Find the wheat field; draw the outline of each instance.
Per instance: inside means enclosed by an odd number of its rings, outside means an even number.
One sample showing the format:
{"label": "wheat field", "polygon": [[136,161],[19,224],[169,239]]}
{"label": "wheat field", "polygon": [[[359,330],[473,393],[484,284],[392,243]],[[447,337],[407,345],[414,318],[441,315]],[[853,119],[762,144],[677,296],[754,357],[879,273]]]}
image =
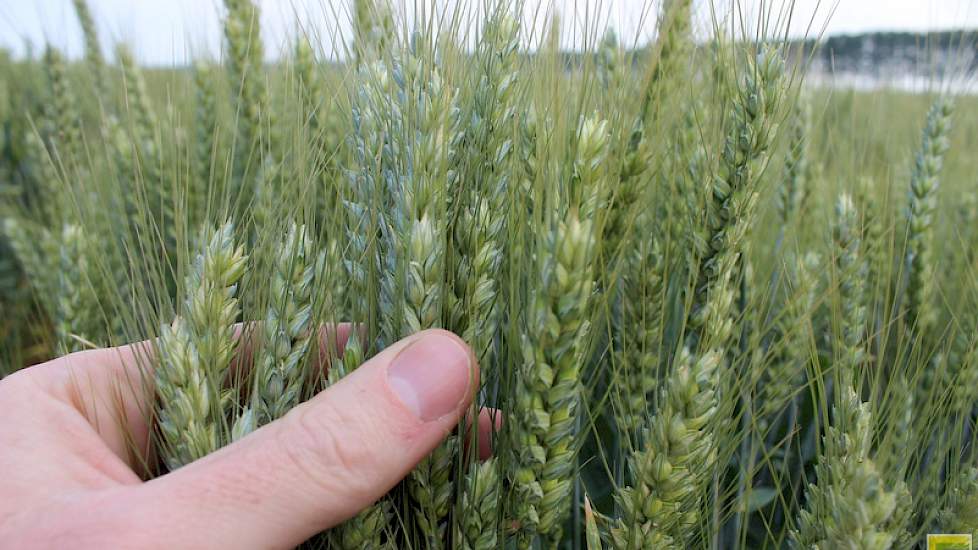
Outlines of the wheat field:
{"label": "wheat field", "polygon": [[[734,24],[739,12],[695,13],[691,0],[649,3],[656,36],[647,44],[606,30],[596,17],[581,24],[581,51],[562,51],[558,13],[537,14],[547,25],[527,24],[519,0],[467,1],[457,5],[477,26],[410,2],[326,1],[332,13],[351,22],[338,56],[324,54],[325,36],[300,24],[278,63],[267,63],[253,0],[223,0],[223,53],[171,69],[142,67],[127,44],[104,53],[86,0],[73,1],[87,43],[83,60],[69,60],[52,46],[24,59],[0,56],[0,376],[65,353],[151,339],[155,351],[143,367],[156,389],[153,443],[160,461],[147,467],[147,478],[165,475],[267,424],[337,381],[394,341],[424,329],[443,328],[459,334],[474,350],[482,370],[475,408],[490,407],[502,420],[488,461],[478,462],[462,429],[454,433],[389,494],[353,519],[305,543],[308,548],[577,548],[598,549],[741,548],[922,549],[926,533],[978,533],[978,459],[975,454],[978,389],[978,211],[976,98],[950,95],[936,78],[929,93],[835,91],[806,84],[807,55],[785,43],[780,14],[763,14],[749,32]],[[353,322],[361,328],[326,372],[311,367],[330,344],[313,337],[321,326]],[[246,340],[251,369],[231,368]]]}

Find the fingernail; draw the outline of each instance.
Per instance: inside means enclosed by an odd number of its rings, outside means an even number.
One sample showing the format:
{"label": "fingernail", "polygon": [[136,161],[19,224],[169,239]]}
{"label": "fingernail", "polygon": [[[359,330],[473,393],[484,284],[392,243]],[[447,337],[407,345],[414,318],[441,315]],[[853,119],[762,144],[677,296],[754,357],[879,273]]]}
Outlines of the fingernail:
{"label": "fingernail", "polygon": [[401,401],[423,421],[431,421],[457,411],[469,388],[471,372],[470,357],[468,351],[456,338],[440,332],[431,332],[410,344],[395,357],[388,371],[389,384]]}

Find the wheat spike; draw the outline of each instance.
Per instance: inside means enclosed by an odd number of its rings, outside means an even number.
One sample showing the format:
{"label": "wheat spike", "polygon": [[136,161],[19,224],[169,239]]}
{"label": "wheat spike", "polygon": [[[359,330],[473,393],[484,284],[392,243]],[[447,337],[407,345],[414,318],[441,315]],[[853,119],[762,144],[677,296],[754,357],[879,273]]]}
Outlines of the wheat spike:
{"label": "wheat spike", "polygon": [[978,468],[966,466],[954,480],[948,496],[948,503],[938,516],[938,522],[942,531],[946,533],[967,533],[978,539]]}
{"label": "wheat spike", "polygon": [[[732,324],[728,318],[733,298],[731,282],[734,277],[745,235],[753,220],[757,201],[758,176],[765,164],[776,127],[775,121],[782,89],[783,62],[774,51],[764,50],[748,67],[744,85],[731,108],[729,131],[720,161],[720,170],[710,183],[705,222],[692,237],[696,279],[688,330],[691,350],[704,338],[716,346],[724,346],[730,338]],[[702,331],[707,322],[711,325],[709,334]]]}
{"label": "wheat spike", "polygon": [[354,0],[354,33],[356,61],[357,65],[374,61],[389,53],[390,43],[395,32],[395,28],[392,8],[388,0]]}
{"label": "wheat spike", "polygon": [[861,243],[859,215],[850,196],[844,193],[840,197],[836,207],[836,222],[833,232],[835,247],[834,251],[838,281],[841,312],[841,332],[842,338],[837,352],[842,368],[842,374],[847,384],[851,385],[857,382],[862,374],[858,370],[865,357],[865,345],[864,340],[866,320],[866,314],[864,294],[865,290],[866,265],[860,250]]}
{"label": "wheat spike", "polygon": [[233,235],[234,227],[229,222],[213,232],[196,258],[183,286],[185,298],[179,316],[164,329],[159,341],[161,363],[156,372],[156,386],[160,398],[158,407],[159,423],[163,439],[160,451],[168,467],[173,470],[214,451],[229,440],[224,418],[221,388],[235,349],[234,324],[238,320],[239,308],[237,296],[238,284],[245,270],[246,257],[242,248],[236,245]]}
{"label": "wheat spike", "polygon": [[612,532],[615,549],[636,550],[648,548],[679,548],[690,536],[692,528],[699,522],[702,493],[716,454],[713,424],[717,409],[717,395],[719,370],[722,357],[714,352],[695,358],[685,348],[677,356],[673,373],[663,387],[660,408],[652,419],[644,440],[644,446],[633,454],[629,461],[633,484],[616,492],[616,500],[623,513]]}
{"label": "wheat spike", "polygon": [[97,28],[89,6],[86,0],[72,0],[75,12],[82,30],[85,47],[85,59],[100,100],[108,95],[108,83],[106,79],[105,60],[102,54]]}
{"label": "wheat spike", "polygon": [[810,162],[809,144],[811,127],[811,107],[809,103],[802,99],[795,107],[792,119],[788,147],[785,157],[784,174],[781,184],[778,189],[777,212],[782,223],[787,224],[792,220],[794,215],[801,210],[803,201],[809,192]]}
{"label": "wheat spike", "polygon": [[590,220],[579,219],[575,213],[569,213],[564,220],[557,221],[538,243],[535,253],[539,285],[529,305],[527,324],[520,346],[523,359],[519,375],[513,447],[518,456],[513,481],[515,488],[514,514],[521,525],[522,545],[539,536],[552,543],[560,539],[563,521],[570,508],[570,494],[577,447],[575,436],[581,396],[580,370],[588,330],[587,307],[594,283],[591,263],[594,250],[593,224]]}
{"label": "wheat spike", "polygon": [[220,153],[217,148],[220,130],[218,119],[218,111],[217,94],[214,81],[214,68],[207,64],[199,62],[194,65],[195,116],[194,127],[194,151],[195,171],[187,187],[187,207],[192,228],[206,221],[207,212],[210,207],[211,197],[217,197],[210,190],[212,185],[220,182],[220,164],[217,163]]}
{"label": "wheat spike", "polygon": [[60,352],[65,353],[79,351],[85,347],[84,341],[98,344],[104,331],[99,330],[99,303],[92,284],[89,258],[93,251],[85,230],[75,224],[66,224],[61,234],[60,247],[60,263],[58,273],[58,286],[56,323]]}
{"label": "wheat spike", "polygon": [[226,15],[224,22],[224,38],[228,54],[227,61],[231,87],[232,104],[235,108],[235,119],[237,123],[237,133],[234,151],[234,192],[251,192],[246,186],[255,184],[273,147],[263,129],[271,126],[267,87],[265,82],[264,63],[264,50],[261,37],[259,7],[251,0],[224,0]]}
{"label": "wheat spike", "polygon": [[949,137],[953,105],[947,98],[941,98],[933,105],[928,115],[920,149],[917,155],[911,179],[908,216],[908,235],[906,261],[908,274],[907,301],[907,324],[918,335],[927,335],[936,322],[935,287],[935,260],[933,256],[934,220],[936,209],[936,197],[945,154],[949,148]]}
{"label": "wheat spike", "polygon": [[809,486],[807,507],[800,512],[799,529],[791,534],[793,542],[798,548],[845,548],[886,550],[904,536],[897,502],[909,499],[909,492],[901,480],[892,485],[886,482],[871,455],[873,419],[868,404],[861,402],[851,386],[843,385],[839,387],[838,403],[835,408],[831,426],[827,429],[823,450],[816,468],[817,483]]}
{"label": "wheat spike", "polygon": [[499,523],[500,484],[497,459],[492,458],[484,462],[470,464],[466,473],[461,503],[462,520],[457,537],[460,547],[466,550],[491,550],[497,548]]}
{"label": "wheat spike", "polygon": [[[657,382],[657,369],[659,364],[663,317],[664,287],[663,260],[657,240],[644,237],[635,242],[633,251],[626,256],[621,285],[621,317],[615,356],[622,409],[615,414],[621,433],[637,436],[644,425]],[[642,224],[643,229],[648,225]]]}
{"label": "wheat spike", "polygon": [[316,268],[316,257],[312,242],[304,226],[293,225],[285,236],[283,244],[276,259],[269,286],[269,303],[265,318],[262,323],[263,346],[256,362],[254,401],[253,407],[257,416],[257,424],[261,425],[279,418],[300,402],[305,374],[303,369],[310,346],[310,339],[315,331],[312,325],[313,309],[312,297]]}
{"label": "wheat spike", "polygon": [[44,66],[49,86],[49,98],[44,110],[42,131],[57,165],[79,157],[82,147],[82,132],[80,116],[72,86],[69,81],[64,59],[58,50],[49,45],[44,54]]}

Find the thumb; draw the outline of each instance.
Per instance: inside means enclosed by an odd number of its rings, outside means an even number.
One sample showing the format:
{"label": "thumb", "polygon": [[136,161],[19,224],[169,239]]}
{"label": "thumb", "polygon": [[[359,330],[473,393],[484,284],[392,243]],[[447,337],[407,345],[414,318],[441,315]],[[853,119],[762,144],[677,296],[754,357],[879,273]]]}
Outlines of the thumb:
{"label": "thumb", "polygon": [[472,399],[478,369],[472,351],[456,336],[443,330],[429,330],[405,339],[382,351],[347,377],[281,418],[226,448],[139,487],[148,509],[170,547],[189,548],[289,548],[325,529],[340,523],[381,498],[454,429]]}

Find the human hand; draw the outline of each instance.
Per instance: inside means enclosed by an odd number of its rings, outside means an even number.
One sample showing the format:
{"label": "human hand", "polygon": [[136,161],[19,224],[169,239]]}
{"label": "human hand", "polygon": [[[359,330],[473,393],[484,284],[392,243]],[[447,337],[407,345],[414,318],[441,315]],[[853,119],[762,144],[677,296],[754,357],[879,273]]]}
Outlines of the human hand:
{"label": "human hand", "polygon": [[[347,519],[383,496],[456,427],[472,400],[479,370],[471,350],[455,334],[431,329],[401,340],[383,351],[329,389],[239,441],[166,475],[144,482],[138,474],[151,459],[150,429],[147,411],[153,408],[152,376],[140,374],[138,356],[152,348],[144,344],[76,353],[23,370],[0,381],[0,548],[236,548],[288,548]],[[480,438],[487,439],[492,423],[487,414],[479,419]],[[342,345],[350,331],[347,325],[337,328],[336,340]]]}

